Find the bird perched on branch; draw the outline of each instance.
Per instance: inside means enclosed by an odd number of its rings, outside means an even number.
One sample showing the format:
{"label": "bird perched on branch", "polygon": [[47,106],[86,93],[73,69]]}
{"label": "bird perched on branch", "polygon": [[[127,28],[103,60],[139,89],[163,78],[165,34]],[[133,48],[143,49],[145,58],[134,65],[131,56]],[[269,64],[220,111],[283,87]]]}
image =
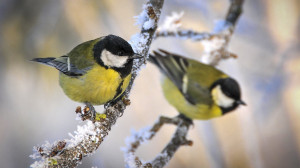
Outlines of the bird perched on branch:
{"label": "bird perched on branch", "polygon": [[95,110],[92,105],[102,105],[113,101],[121,96],[129,84],[131,77],[131,72],[133,64],[133,59],[144,58],[140,55],[135,53],[129,43],[120,37],[113,35],[110,35],[102,37],[89,41],[80,44],[73,49],[66,55],[56,58],[52,57],[48,58],[34,58],[32,61],[38,62],[50,66],[55,67],[59,72],[59,83],[65,94],[72,100],[85,103],[91,110],[93,116],[95,116]]}
{"label": "bird perched on branch", "polygon": [[241,93],[239,85],[235,80],[221,71],[213,67],[185,57],[168,52],[164,50],[158,50],[161,52],[153,51],[154,55],[150,54],[149,61],[153,63],[158,67],[165,77],[162,83],[163,92],[168,102],[178,110],[180,114],[190,119],[196,119],[205,120],[221,116],[237,108],[240,104],[245,105],[245,104],[241,99]]}

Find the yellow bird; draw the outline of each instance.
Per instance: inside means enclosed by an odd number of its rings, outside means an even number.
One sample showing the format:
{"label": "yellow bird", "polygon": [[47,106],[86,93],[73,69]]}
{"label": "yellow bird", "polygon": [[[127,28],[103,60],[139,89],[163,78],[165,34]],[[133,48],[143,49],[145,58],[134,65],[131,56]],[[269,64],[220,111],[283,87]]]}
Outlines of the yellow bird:
{"label": "yellow bird", "polygon": [[162,83],[162,86],[165,97],[169,103],[177,109],[181,116],[186,117],[189,119],[196,119],[205,120],[221,116],[237,108],[241,104],[246,105],[241,99],[241,93],[239,85],[235,80],[221,71],[209,65],[204,64],[194,60],[186,58],[182,56],[170,53],[164,50],[159,50],[159,52],[154,51],[154,55],[150,55],[149,61],[155,64],[165,76]]}
{"label": "yellow bird", "polygon": [[131,72],[133,64],[133,59],[144,58],[140,55],[135,53],[129,43],[120,37],[113,35],[110,35],[102,37],[89,41],[80,44],[73,49],[66,55],[56,58],[52,57],[48,58],[34,58],[33,61],[48,65],[56,68],[59,72],[59,83],[65,94],[72,100],[85,103],[91,110],[93,116],[95,116],[95,110],[92,105],[102,105],[113,101],[117,99],[122,95],[129,84],[131,77]]}

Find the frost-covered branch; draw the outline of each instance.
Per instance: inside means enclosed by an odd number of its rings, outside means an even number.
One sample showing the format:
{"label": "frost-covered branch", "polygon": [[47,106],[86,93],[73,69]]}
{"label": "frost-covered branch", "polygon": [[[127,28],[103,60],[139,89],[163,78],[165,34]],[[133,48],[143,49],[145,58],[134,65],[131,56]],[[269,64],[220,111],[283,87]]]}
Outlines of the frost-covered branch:
{"label": "frost-covered branch", "polygon": [[184,14],[184,12],[180,12],[180,13],[173,12],[171,16],[167,16],[162,25],[159,26],[155,34],[155,38],[164,37],[174,37],[184,39],[191,39],[195,41],[198,41],[212,38],[212,37],[217,35],[218,34],[213,34],[206,32],[198,32],[191,30],[182,28],[181,20]]}
{"label": "frost-covered branch", "polygon": [[181,27],[181,19],[183,15],[183,11],[179,14],[174,13],[170,16],[166,18],[163,24],[158,29],[155,35],[155,38],[162,37],[174,37],[184,39],[190,39],[194,41],[200,41],[204,47],[204,50],[202,58],[202,62],[215,66],[221,59],[234,58],[238,57],[235,54],[231,53],[227,50],[227,47],[234,30],[235,25],[242,11],[243,0],[230,0],[231,4],[224,20],[220,21],[216,23],[213,31],[209,33],[207,32],[198,32],[193,30],[185,29]]}
{"label": "frost-covered branch", "polygon": [[201,41],[201,42],[204,47],[204,52],[202,56],[201,61],[207,64],[209,64],[213,66],[217,65],[221,59],[233,58],[237,58],[238,57],[234,54],[229,52],[227,48],[234,30],[236,23],[242,12],[242,7],[244,0],[230,0],[230,5],[228,11],[226,15],[225,20],[222,21],[218,21],[215,25],[213,32],[214,34],[218,34],[218,36],[214,36],[214,37],[208,40],[205,40]]}
{"label": "frost-covered branch", "polygon": [[[35,147],[36,153],[30,156],[35,159],[41,157],[39,161],[34,162],[30,167],[76,167],[80,163],[83,158],[92,154],[95,152],[101,143],[108,134],[112,127],[123,113],[130,101],[127,99],[129,95],[131,88],[140,68],[145,62],[145,61],[136,61],[133,68],[131,81],[124,95],[124,99],[120,100],[113,105],[108,105],[103,114],[97,114],[95,118],[91,122],[91,118],[87,112],[90,110],[87,106],[82,111],[80,107],[75,110],[81,120],[87,120],[87,124],[83,126],[78,126],[77,132],[75,130],[75,135],[71,135],[71,139],[56,142],[52,144],[48,143],[39,147]],[[136,52],[145,56],[145,60],[148,56],[150,46],[157,27],[157,23],[160,17],[161,10],[163,5],[164,0],[148,0],[146,4],[143,7],[142,13],[137,17],[138,23],[141,27],[141,32],[132,37],[131,44]]]}
{"label": "frost-covered branch", "polygon": [[[125,161],[128,167],[150,167],[161,168],[165,166],[170,160],[179,147],[183,145],[192,145],[192,141],[188,141],[186,138],[189,129],[190,123],[178,117],[172,119],[164,117],[160,117],[159,121],[156,122],[152,127],[148,127],[138,132],[132,133],[132,136],[126,139],[126,146],[123,150],[125,154]],[[200,33],[189,30],[184,30],[180,28],[180,20],[183,14],[175,14],[174,13],[172,17],[168,17],[164,23],[159,29],[156,34],[156,37],[166,37],[173,36],[183,38],[189,38],[197,41],[201,40],[204,47],[204,51],[203,56],[201,61],[213,66],[218,64],[221,59],[225,59],[231,57],[237,57],[237,56],[227,51],[227,45],[229,44],[230,38],[233,33],[235,24],[241,13],[242,9],[243,0],[230,0],[231,3],[225,19],[224,21],[219,21],[216,25],[214,29],[213,33]],[[177,125],[177,129],[172,138],[160,154],[157,155],[153,161],[147,162],[142,161],[139,157],[135,155],[136,151],[141,144],[151,140],[161,127],[165,123]]]}
{"label": "frost-covered branch", "polygon": [[[131,168],[135,167],[139,168],[140,167],[164,167],[169,161],[173,156],[178,148],[183,145],[192,145],[192,142],[186,139],[186,136],[188,132],[188,129],[191,124],[192,123],[188,122],[180,117],[170,118],[165,117],[161,116],[157,122],[151,127],[147,127],[143,129],[138,132],[132,132],[131,136],[126,138],[126,146],[127,147],[123,148],[126,165]],[[140,145],[152,139],[164,124],[173,124],[177,126],[177,129],[168,145],[164,148],[160,154],[156,156],[154,160],[149,162],[144,162],[137,156],[134,154]]]}

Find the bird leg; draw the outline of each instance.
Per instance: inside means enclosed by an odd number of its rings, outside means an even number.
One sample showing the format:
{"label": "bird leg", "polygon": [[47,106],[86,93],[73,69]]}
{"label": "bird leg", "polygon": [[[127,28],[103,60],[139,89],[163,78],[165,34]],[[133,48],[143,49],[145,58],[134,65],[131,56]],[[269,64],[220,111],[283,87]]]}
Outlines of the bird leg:
{"label": "bird leg", "polygon": [[91,120],[94,121],[96,116],[96,111],[93,105],[87,102],[85,103],[88,108],[89,108],[89,112],[91,115]]}
{"label": "bird leg", "polygon": [[194,125],[193,121],[189,118],[183,114],[181,112],[177,117],[182,119],[187,123],[190,125]]}
{"label": "bird leg", "polygon": [[105,104],[104,103],[104,108],[107,109],[107,107],[112,106],[114,106],[118,101],[123,99],[126,92],[123,92],[121,95],[116,98],[114,98],[114,99],[110,101]]}

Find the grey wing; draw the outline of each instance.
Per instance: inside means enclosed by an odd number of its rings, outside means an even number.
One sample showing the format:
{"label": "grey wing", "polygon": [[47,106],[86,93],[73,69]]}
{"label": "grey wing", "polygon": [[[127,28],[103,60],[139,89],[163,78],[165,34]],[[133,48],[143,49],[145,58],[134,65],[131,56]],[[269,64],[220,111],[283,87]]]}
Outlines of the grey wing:
{"label": "grey wing", "polygon": [[166,75],[176,86],[184,96],[191,104],[195,104],[195,100],[187,93],[188,89],[188,78],[186,74],[187,69],[189,65],[188,60],[185,58],[179,55],[167,52],[167,51],[160,49],[159,50],[160,52],[153,51],[154,55],[150,55],[149,57],[149,61],[153,63],[157,66],[158,66],[162,73]]}
{"label": "grey wing", "polygon": [[196,81],[192,80],[188,80],[189,82],[187,88],[188,88],[186,92],[186,93],[192,101],[197,102],[197,104],[210,104],[212,103],[211,94],[209,89],[202,86]]}
{"label": "grey wing", "polygon": [[34,59],[30,61],[33,61],[38,62],[46,65],[54,67],[61,72],[69,76],[75,77],[77,76],[81,76],[87,72],[87,71],[91,69],[91,67],[89,67],[82,69],[78,69],[75,65],[71,64],[68,56],[60,56],[62,57],[55,58],[49,57],[51,58],[34,58]]}

